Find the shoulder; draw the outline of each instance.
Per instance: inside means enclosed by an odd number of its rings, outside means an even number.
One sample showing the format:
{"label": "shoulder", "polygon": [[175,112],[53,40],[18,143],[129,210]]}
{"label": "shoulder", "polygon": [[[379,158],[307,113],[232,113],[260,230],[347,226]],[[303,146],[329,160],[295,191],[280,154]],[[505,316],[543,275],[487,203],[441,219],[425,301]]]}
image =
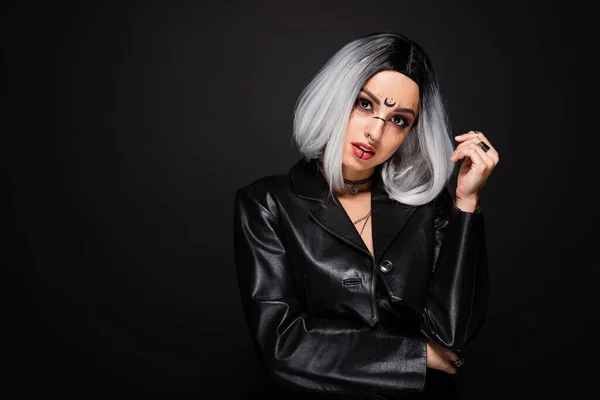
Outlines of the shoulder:
{"label": "shoulder", "polygon": [[267,210],[274,215],[278,214],[278,210],[281,206],[282,202],[293,194],[291,179],[289,174],[274,174],[272,175],[264,176],[256,179],[238,188],[235,197],[236,204],[246,204],[250,203]]}
{"label": "shoulder", "polygon": [[238,188],[237,195],[243,195],[250,196],[262,202],[267,201],[271,198],[276,198],[283,199],[287,197],[295,197],[298,182],[294,183],[294,176],[298,179],[305,173],[304,169],[311,165],[303,158],[298,161],[285,173],[274,174],[258,178],[245,185]]}
{"label": "shoulder", "polygon": [[262,199],[266,197],[270,194],[276,194],[283,191],[289,190],[291,186],[290,178],[289,175],[283,174],[278,174],[274,175],[269,175],[258,178],[245,185],[238,188],[236,192],[249,195],[258,199]]}

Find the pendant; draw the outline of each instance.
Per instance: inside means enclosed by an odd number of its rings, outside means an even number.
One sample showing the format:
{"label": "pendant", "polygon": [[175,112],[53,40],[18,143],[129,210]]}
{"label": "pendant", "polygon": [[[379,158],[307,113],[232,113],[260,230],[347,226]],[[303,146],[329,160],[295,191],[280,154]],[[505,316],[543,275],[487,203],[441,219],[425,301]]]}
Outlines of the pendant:
{"label": "pendant", "polygon": [[354,195],[358,193],[358,191],[359,191],[357,186],[352,186],[351,191],[352,194]]}

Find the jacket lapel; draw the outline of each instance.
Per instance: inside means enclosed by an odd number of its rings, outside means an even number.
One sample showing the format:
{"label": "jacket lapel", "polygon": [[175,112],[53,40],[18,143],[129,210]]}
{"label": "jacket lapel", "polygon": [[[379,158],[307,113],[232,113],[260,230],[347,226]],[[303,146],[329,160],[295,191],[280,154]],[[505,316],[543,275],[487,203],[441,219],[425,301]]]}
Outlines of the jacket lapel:
{"label": "jacket lapel", "polygon": [[[371,256],[371,254],[345,210],[336,197],[329,194],[329,187],[326,180],[319,170],[316,159],[302,159],[290,170],[290,174],[294,188],[298,196],[315,201],[315,205],[309,212],[310,217],[322,228],[351,246]],[[372,193],[371,200],[373,241],[376,260],[380,257],[394,238],[400,231],[415,210],[414,206],[405,205],[390,199],[381,180],[379,168],[375,172],[372,183]]]}
{"label": "jacket lapel", "polygon": [[371,254],[342,205],[339,202],[336,197],[328,195],[309,214],[312,219],[324,229],[353,247],[367,254],[371,257]]}
{"label": "jacket lapel", "polygon": [[371,209],[372,211],[372,230],[374,250],[376,258],[379,261],[380,256],[384,253],[388,246],[401,230],[414,212],[416,207],[403,204],[390,198],[380,178],[379,169],[377,169],[372,187]]}

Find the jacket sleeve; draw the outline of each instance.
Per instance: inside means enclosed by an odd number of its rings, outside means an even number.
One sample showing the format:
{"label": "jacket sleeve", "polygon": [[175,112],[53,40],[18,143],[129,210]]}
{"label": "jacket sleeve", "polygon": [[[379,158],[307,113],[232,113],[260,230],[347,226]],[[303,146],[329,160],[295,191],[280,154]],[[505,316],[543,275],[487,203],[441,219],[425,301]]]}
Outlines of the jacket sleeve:
{"label": "jacket sleeve", "polygon": [[279,227],[277,212],[267,209],[272,203],[266,199],[262,205],[253,194],[241,188],[236,194],[234,217],[234,247],[237,279],[246,318],[252,340],[258,354],[259,362],[279,384],[293,389],[334,392],[384,392],[423,391],[426,374],[426,350],[425,339],[421,335],[403,336],[384,330],[378,325],[372,327],[360,325],[347,320],[321,318],[307,313],[305,305],[297,294],[297,283],[294,278]]}
{"label": "jacket sleeve", "polygon": [[487,310],[489,291],[488,269],[483,216],[482,211],[464,212],[457,208],[446,188],[436,200],[435,210],[436,250],[433,275],[426,302],[425,315],[422,326],[422,332],[431,340],[455,350],[461,350],[474,336],[484,323]]}

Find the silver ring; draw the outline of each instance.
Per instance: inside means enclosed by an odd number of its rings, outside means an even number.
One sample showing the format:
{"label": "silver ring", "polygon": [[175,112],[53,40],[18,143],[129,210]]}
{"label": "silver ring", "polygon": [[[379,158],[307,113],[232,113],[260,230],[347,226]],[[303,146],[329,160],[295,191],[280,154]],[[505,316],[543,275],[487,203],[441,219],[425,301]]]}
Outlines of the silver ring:
{"label": "silver ring", "polygon": [[461,368],[464,362],[464,359],[461,357],[458,358],[458,359],[452,362],[452,364],[456,369]]}
{"label": "silver ring", "polygon": [[370,134],[367,134],[368,138],[368,140],[372,143],[373,143],[376,141],[372,139]]}

